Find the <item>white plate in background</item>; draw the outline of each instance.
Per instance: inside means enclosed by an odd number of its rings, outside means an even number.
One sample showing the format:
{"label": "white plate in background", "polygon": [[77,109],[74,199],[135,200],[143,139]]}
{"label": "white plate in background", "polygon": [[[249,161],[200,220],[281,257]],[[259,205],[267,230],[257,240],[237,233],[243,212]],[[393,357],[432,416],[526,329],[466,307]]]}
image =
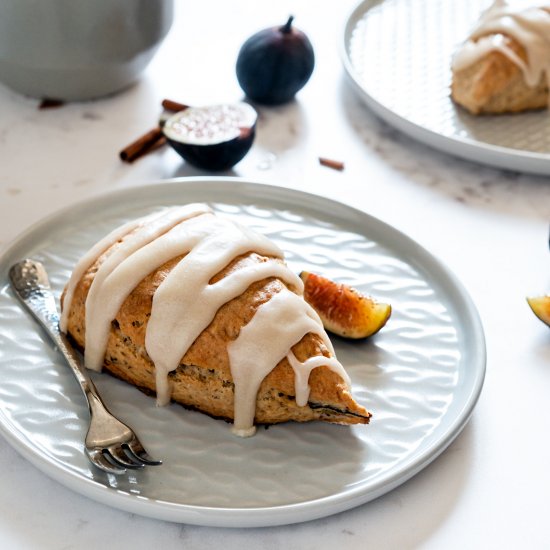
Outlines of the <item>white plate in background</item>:
{"label": "white plate in background", "polygon": [[365,0],[357,6],[347,19],[342,40],[342,55],[345,69],[363,101],[384,120],[417,140],[452,155],[501,168],[546,175],[550,175],[550,110],[545,110],[518,114],[474,116],[454,104],[450,98],[451,58],[458,45],[465,40],[482,11],[491,4],[490,0]]}

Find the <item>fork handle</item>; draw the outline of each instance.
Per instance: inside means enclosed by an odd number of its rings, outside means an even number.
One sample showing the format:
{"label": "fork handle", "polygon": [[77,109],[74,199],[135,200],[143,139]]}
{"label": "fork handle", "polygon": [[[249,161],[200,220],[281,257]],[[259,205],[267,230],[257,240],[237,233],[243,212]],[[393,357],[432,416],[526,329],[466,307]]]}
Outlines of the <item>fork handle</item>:
{"label": "fork handle", "polygon": [[66,359],[82,390],[87,399],[90,412],[94,412],[97,408],[102,406],[106,408],[97,391],[96,387],[85,369],[82,365],[77,353],[64,334],[59,330],[59,315],[46,271],[41,263],[30,259],[26,259],[12,266],[9,273],[12,286],[19,298],[45,330]]}

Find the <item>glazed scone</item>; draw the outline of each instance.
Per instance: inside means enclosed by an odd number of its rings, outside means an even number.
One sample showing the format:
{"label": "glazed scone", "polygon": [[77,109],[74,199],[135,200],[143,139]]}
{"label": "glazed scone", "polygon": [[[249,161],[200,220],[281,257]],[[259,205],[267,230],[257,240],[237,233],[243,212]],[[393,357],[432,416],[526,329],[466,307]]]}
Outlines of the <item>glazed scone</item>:
{"label": "glazed scone", "polygon": [[234,422],[234,431],[239,435],[252,435],[255,424],[318,420],[342,424],[368,424],[371,414],[351,397],[349,378],[334,355],[334,351],[317,315],[303,299],[301,280],[286,267],[280,250],[266,238],[215,215],[203,204],[169,209],[123,226],[98,243],[78,264],[63,294],[61,327],[85,353],[86,366],[98,370],[102,368],[150,394],[156,394],[159,404],[175,401],[187,407]]}
{"label": "glazed scone", "polygon": [[455,54],[452,64],[451,96],[455,102],[474,114],[491,114],[512,113],[548,107],[548,79],[550,72],[550,8],[544,6],[518,9],[509,6],[506,2],[496,1],[482,16],[478,24],[467,40]]}

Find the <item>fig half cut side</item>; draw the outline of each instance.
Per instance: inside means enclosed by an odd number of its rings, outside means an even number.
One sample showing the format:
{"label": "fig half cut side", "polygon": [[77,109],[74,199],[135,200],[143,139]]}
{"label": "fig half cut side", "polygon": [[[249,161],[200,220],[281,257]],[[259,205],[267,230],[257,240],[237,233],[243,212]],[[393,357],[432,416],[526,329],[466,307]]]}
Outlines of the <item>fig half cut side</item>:
{"label": "fig half cut side", "polygon": [[176,150],[185,161],[201,169],[216,171],[229,169],[239,162],[249,151],[254,140],[257,117],[256,111],[248,104],[242,102],[233,104],[223,104],[201,107],[191,107],[176,113],[167,119],[163,127],[163,132],[170,146]]}
{"label": "fig half cut side", "polygon": [[385,325],[391,314],[391,305],[377,302],[374,298],[364,295],[357,290],[347,285],[335,282],[319,275],[303,271],[300,276],[304,284],[304,298],[318,313],[326,330],[346,338],[359,339],[368,337],[376,333]]}
{"label": "fig half cut side", "polygon": [[527,298],[527,302],[536,316],[544,323],[550,327],[550,295],[541,296],[531,297]]}

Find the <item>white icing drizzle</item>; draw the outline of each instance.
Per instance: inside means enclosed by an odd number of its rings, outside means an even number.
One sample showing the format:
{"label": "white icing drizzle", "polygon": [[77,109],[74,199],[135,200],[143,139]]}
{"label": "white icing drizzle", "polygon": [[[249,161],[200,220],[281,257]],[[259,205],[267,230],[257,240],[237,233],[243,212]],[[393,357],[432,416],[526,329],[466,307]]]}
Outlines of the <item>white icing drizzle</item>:
{"label": "white icing drizzle", "polygon": [[242,436],[254,435],[253,425],[257,392],[263,380],[283,358],[288,357],[291,365],[295,372],[295,388],[298,406],[306,405],[309,393],[308,380],[310,371],[317,366],[325,365],[338,373],[349,387],[350,381],[342,365],[336,359],[317,356],[314,361],[300,363],[289,349],[302,339],[305,334],[312,333],[319,335],[328,348],[333,348],[317,315],[301,297],[284,289],[258,308],[251,322],[242,328],[237,339],[228,345],[228,350],[233,380],[235,385],[234,432]]}
{"label": "white icing drizzle", "polygon": [[162,405],[169,401],[170,393],[167,383],[167,374],[176,369],[182,357],[202,331],[208,326],[221,306],[242,293],[255,281],[276,275],[301,289],[300,279],[285,266],[277,263],[253,266],[231,273],[210,286],[209,281],[236,257],[252,250],[261,254],[282,257],[282,251],[266,238],[234,224],[219,221],[221,228],[199,243],[170,273],[155,293],[146,335],[146,348],[156,368],[158,403]]}
{"label": "white icing drizzle", "polygon": [[[206,205],[192,204],[183,207],[167,209],[164,213],[141,225],[139,230],[129,236],[121,244],[101,265],[95,275],[86,300],[86,342],[84,359],[87,368],[98,371],[102,369],[110,328],[110,323],[114,318],[118,309],[112,317],[108,318],[101,313],[112,297],[102,295],[101,289],[105,281],[118,266],[132,254],[159,237],[176,225],[183,221],[211,211]],[[126,280],[126,288],[119,293],[129,295],[135,286],[131,288]],[[158,267],[163,264],[155,264],[153,268]]]}
{"label": "white icing drizzle", "polygon": [[[478,23],[460,50],[455,54],[452,64],[453,70],[458,71],[464,69],[473,64],[491,51],[500,51],[522,70],[526,84],[532,87],[537,86],[544,75],[548,83],[550,76],[550,5],[521,9],[509,6],[505,0],[496,0],[489,9],[484,12]],[[527,53],[528,63],[524,62],[506,43],[506,36],[513,38],[524,47]]]}
{"label": "white icing drizzle", "polygon": [[146,217],[130,221],[114,230],[94,245],[79,261],[73,270],[65,291],[64,304],[60,319],[60,330],[66,333],[69,314],[76,286],[86,271],[96,260],[100,256],[109,248],[126,235],[142,224],[153,220],[157,217],[163,215],[164,211],[149,215]]}
{"label": "white icing drizzle", "polygon": [[[295,384],[296,394],[296,402],[298,406],[304,406],[308,403],[310,388],[308,382],[311,371],[316,368],[322,366],[326,366],[341,375],[342,364],[333,357],[329,358],[322,356],[316,356],[308,358],[305,362],[299,362],[292,351],[286,356],[295,373],[296,380]],[[345,376],[341,376],[349,383],[350,383],[344,370]]]}
{"label": "white icing drizzle", "polygon": [[[252,435],[257,393],[263,379],[282,359],[287,358],[295,374],[296,403],[300,406],[306,406],[309,394],[309,375],[313,369],[323,365],[338,373],[349,388],[351,382],[341,364],[334,357],[314,356],[301,363],[290,349],[308,333],[317,334],[333,356],[334,350],[318,315],[302,298],[303,286],[302,280],[282,262],[283,252],[269,239],[246,228],[214,215],[206,205],[195,204],[182,207],[172,208],[124,225],[97,243],[78,263],[69,282],[64,305],[64,314],[67,319],[75,286],[86,271],[100,255],[119,240],[120,244],[104,261],[95,275],[86,300],[86,332],[85,363],[88,368],[101,370],[112,323],[127,297],[146,276],[173,258],[183,257],[160,284],[154,293],[151,313],[145,333],[145,349],[155,366],[157,403],[161,405],[170,402],[169,374],[178,367],[182,358],[196,339],[211,323],[220,307],[240,295],[255,282],[270,278],[279,278],[294,290],[283,289],[258,308],[249,323],[242,328],[237,339],[228,344],[228,353],[235,391],[234,402],[234,433],[244,436]],[[209,282],[236,258],[251,251],[271,258],[265,261],[243,265],[213,283]]]}

